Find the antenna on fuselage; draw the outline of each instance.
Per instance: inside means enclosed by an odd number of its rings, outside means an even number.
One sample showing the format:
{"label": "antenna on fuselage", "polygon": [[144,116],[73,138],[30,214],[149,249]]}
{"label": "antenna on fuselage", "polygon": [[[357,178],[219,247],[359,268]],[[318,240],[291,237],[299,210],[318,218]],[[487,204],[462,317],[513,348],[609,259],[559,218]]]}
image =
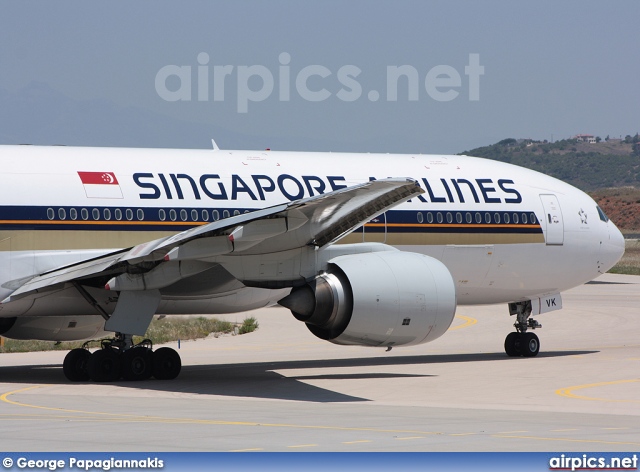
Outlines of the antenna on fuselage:
{"label": "antenna on fuselage", "polygon": [[213,150],[216,151],[220,150],[220,149],[213,138],[211,139]]}

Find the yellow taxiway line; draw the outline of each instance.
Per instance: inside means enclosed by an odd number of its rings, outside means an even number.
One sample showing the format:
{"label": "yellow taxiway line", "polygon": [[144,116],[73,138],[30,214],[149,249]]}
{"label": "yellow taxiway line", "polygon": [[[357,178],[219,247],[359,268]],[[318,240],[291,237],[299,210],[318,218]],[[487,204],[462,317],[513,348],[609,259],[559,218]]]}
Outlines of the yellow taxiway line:
{"label": "yellow taxiway line", "polygon": [[449,328],[448,331],[456,330],[465,328],[473,325],[477,323],[478,321],[477,319],[470,317],[462,315],[455,315],[455,318],[459,318],[465,320],[465,323],[452,327]]}
{"label": "yellow taxiway line", "polygon": [[598,387],[623,384],[636,382],[640,382],[640,379],[630,379],[626,380],[622,380],[596,383],[573,386],[559,389],[554,392],[558,395],[570,398],[583,400],[607,402],[626,403],[640,403],[640,400],[613,399],[592,397],[573,393],[574,391]]}

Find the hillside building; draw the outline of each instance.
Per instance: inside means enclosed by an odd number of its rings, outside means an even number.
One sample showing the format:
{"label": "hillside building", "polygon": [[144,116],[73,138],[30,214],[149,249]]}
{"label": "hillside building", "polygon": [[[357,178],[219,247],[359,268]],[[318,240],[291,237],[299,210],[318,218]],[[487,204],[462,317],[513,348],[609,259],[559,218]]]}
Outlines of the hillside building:
{"label": "hillside building", "polygon": [[594,143],[596,143],[596,139],[593,135],[587,134],[576,134],[573,139],[575,139],[579,142]]}

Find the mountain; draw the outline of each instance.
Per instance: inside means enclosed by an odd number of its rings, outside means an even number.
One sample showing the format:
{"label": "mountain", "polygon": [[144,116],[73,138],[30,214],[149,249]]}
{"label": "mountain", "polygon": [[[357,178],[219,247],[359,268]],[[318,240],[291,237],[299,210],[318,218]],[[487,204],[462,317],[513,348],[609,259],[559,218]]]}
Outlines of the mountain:
{"label": "mountain", "polygon": [[486,158],[514,164],[536,170],[563,180],[585,191],[593,191],[604,188],[629,186],[640,187],[640,146],[638,135],[634,137],[629,136],[624,140],[611,140],[594,143],[579,142],[575,139],[560,140],[553,143],[528,140],[505,139],[495,144],[466,151],[462,154]]}

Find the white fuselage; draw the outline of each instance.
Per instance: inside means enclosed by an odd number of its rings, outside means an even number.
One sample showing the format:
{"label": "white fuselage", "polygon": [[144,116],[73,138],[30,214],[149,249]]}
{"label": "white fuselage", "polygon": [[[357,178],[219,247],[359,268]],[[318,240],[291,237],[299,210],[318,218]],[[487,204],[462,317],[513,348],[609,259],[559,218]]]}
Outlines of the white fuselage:
{"label": "white fuselage", "polygon": [[[125,248],[222,218],[324,193],[373,179],[407,176],[418,180],[426,194],[396,207],[344,238],[343,242],[383,242],[402,250],[426,254],[442,261],[453,275],[459,305],[520,301],[563,291],[593,279],[616,264],[624,249],[623,237],[587,194],[556,179],[509,164],[465,156],[323,153],[258,151],[130,149],[11,146],[0,146],[0,298],[5,299],[22,279],[119,248]],[[212,293],[203,288],[192,295],[175,292],[164,295],[159,313],[211,313],[241,311],[271,303],[282,296],[282,291],[242,287],[232,284]]]}

